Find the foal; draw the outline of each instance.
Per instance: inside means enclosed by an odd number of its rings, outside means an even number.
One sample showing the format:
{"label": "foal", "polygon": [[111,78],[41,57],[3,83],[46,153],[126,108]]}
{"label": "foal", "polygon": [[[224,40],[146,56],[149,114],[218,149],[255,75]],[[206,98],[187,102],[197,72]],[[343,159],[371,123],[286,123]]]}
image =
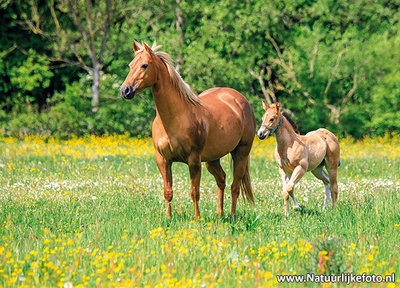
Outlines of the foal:
{"label": "foal", "polygon": [[[276,142],[275,157],[279,167],[279,173],[283,182],[283,193],[285,208],[285,215],[289,216],[289,194],[293,201],[295,210],[301,209],[295,198],[293,192],[295,184],[300,180],[307,171],[311,171],[315,177],[323,181],[325,188],[325,199],[324,208],[327,208],[330,194],[332,198],[332,206],[334,207],[338,196],[337,173],[337,169],[340,164],[340,150],[339,143],[335,135],[326,129],[321,128],[315,131],[311,131],[304,136],[298,134],[290,118],[284,116],[280,110],[280,103],[278,102],[269,106],[263,102],[263,106],[265,113],[262,120],[262,124],[257,133],[258,138],[262,140],[274,133],[276,136]],[[323,171],[324,166],[327,172]]]}

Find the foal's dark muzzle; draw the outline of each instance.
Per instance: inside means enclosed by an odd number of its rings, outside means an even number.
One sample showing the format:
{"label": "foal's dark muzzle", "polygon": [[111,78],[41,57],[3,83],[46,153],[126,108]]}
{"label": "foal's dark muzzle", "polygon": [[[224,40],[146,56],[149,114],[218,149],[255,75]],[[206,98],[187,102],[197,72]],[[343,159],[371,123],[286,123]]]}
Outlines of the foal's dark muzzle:
{"label": "foal's dark muzzle", "polygon": [[267,132],[264,130],[259,130],[257,133],[257,135],[260,140],[264,140],[266,137],[267,136]]}
{"label": "foal's dark muzzle", "polygon": [[122,85],[120,88],[121,94],[123,98],[128,99],[132,99],[134,97],[136,90],[136,88],[129,85]]}

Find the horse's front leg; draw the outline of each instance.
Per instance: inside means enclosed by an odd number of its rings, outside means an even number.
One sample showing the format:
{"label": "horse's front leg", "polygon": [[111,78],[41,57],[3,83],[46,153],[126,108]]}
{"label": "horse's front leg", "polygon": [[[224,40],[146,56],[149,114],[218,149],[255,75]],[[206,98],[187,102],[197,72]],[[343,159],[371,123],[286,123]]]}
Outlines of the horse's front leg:
{"label": "horse's front leg", "polygon": [[302,166],[303,165],[300,165],[296,166],[289,180],[286,184],[285,190],[283,194],[285,202],[285,215],[288,216],[289,214],[289,196],[293,199],[294,205],[294,209],[298,210],[300,207],[296,200],[294,196],[294,187],[303,176],[307,170],[307,169]]}
{"label": "horse's front leg", "polygon": [[166,206],[166,213],[169,218],[172,218],[171,211],[171,202],[173,197],[172,182],[171,162],[166,160],[160,153],[156,152],[156,162],[163,179],[164,189],[164,195]]}
{"label": "horse's front leg", "polygon": [[281,177],[283,186],[282,194],[284,199],[285,213],[286,216],[288,216],[289,210],[289,195],[287,191],[287,184],[290,178],[290,175],[287,175],[281,167],[279,167],[279,173]]}
{"label": "horse's front leg", "polygon": [[200,217],[199,207],[198,203],[200,198],[200,194],[199,190],[201,174],[201,155],[196,153],[193,153],[189,156],[188,161],[189,169],[191,181],[191,197],[194,205],[195,219],[197,221]]}

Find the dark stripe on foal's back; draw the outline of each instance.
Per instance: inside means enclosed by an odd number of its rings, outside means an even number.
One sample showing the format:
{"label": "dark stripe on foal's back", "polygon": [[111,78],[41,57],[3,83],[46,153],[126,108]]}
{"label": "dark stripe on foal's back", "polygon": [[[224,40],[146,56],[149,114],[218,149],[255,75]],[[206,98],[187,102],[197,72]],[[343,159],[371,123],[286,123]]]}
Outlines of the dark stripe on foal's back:
{"label": "dark stripe on foal's back", "polygon": [[289,113],[284,112],[282,113],[283,115],[288,121],[291,125],[295,131],[295,133],[300,134],[299,130],[298,130],[297,126],[288,114]]}

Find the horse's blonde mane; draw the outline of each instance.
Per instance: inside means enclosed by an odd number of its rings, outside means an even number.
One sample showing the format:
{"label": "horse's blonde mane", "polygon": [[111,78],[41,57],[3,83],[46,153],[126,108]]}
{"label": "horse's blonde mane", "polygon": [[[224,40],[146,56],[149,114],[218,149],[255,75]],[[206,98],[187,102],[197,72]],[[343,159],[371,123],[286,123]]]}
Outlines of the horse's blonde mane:
{"label": "horse's blonde mane", "polygon": [[[171,57],[168,53],[161,51],[157,51],[162,45],[158,45],[154,42],[151,48],[154,53],[159,57],[166,66],[169,73],[170,78],[174,86],[177,90],[182,99],[186,100],[194,105],[202,105],[197,95],[193,92],[188,84],[184,81],[180,75],[176,70],[173,64],[173,61]],[[139,45],[140,49],[138,52],[143,50],[144,45]]]}
{"label": "horse's blonde mane", "polygon": [[199,105],[200,101],[197,95],[193,92],[188,84],[184,81],[180,75],[176,70],[173,64],[173,62],[170,56],[170,55],[165,52],[161,51],[159,51],[155,52],[155,54],[160,57],[160,58],[167,67],[170,77],[171,80],[173,84],[182,98],[187,101],[195,105]]}

